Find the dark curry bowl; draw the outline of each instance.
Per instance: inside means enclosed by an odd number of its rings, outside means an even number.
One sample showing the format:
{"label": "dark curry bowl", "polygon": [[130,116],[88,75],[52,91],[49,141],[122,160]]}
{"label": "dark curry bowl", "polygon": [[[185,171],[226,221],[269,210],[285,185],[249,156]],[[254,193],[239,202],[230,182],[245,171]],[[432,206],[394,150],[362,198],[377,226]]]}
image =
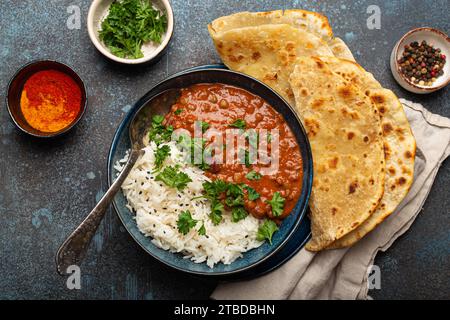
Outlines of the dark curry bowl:
{"label": "dark curry bowl", "polygon": [[[50,138],[62,135],[72,129],[77,124],[84,114],[87,104],[87,95],[85,86],[82,80],[74,70],[65,64],[56,61],[48,60],[41,60],[31,62],[25,65],[18,70],[11,79],[7,88],[6,103],[9,114],[12,120],[21,131],[33,136],[43,138]],[[34,73],[44,70],[56,70],[62,72],[71,77],[80,88],[82,97],[80,110],[77,116],[70,125],[56,132],[42,132],[30,126],[23,116],[20,105],[21,94],[25,83]]]}
{"label": "dark curry bowl", "polygon": [[290,240],[304,220],[311,191],[313,174],[311,149],[304,129],[296,114],[284,99],[263,83],[251,77],[234,71],[210,68],[183,72],[177,74],[158,84],[136,103],[119,126],[113,139],[108,158],[108,181],[110,185],[114,180],[117,173],[113,167],[116,162],[124,157],[127,150],[131,147],[128,135],[128,128],[135,112],[147,104],[151,98],[171,88],[185,88],[195,84],[206,83],[218,83],[235,86],[246,90],[262,98],[283,116],[295,136],[300,148],[303,161],[303,172],[302,191],[294,209],[288,217],[282,221],[278,232],[274,234],[271,245],[267,242],[257,248],[244,253],[242,258],[239,258],[231,264],[227,265],[220,263],[210,269],[205,263],[197,264],[188,259],[184,259],[182,255],[158,248],[152,243],[151,238],[145,236],[139,230],[132,214],[126,207],[127,202],[122,192],[118,193],[113,201],[114,208],[125,227],[134,239],[146,252],[167,265],[181,271],[193,274],[208,276],[228,276],[242,272],[247,271],[267,260],[279,251]]}

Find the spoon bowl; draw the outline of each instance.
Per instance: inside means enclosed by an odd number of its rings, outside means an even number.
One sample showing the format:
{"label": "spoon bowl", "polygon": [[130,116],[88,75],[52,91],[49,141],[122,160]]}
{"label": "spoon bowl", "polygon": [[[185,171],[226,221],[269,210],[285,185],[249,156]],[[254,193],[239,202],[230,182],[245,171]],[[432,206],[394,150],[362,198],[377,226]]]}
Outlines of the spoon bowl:
{"label": "spoon bowl", "polygon": [[144,138],[147,133],[150,126],[153,115],[158,114],[167,113],[180,95],[180,89],[169,89],[157,95],[151,99],[137,111],[132,120],[129,129],[129,138],[132,146],[127,163],[112,185],[90,213],[63,243],[56,254],[56,259],[57,271],[62,275],[66,274],[69,267],[73,265],[79,266],[83,260],[90,243],[105,214],[106,210],[136,162],[143,153],[144,142]]}
{"label": "spoon bowl", "polygon": [[[207,66],[188,70],[175,74],[159,83],[140,99],[136,102],[127,115],[118,126],[111,145],[108,160],[108,179],[111,184],[115,181],[117,173],[115,164],[120,161],[131,147],[128,135],[129,129],[135,114],[145,105],[160,93],[175,88],[189,88],[198,84],[219,84],[232,86],[243,89],[263,99],[269,104],[284,118],[291,129],[299,145],[303,161],[303,168],[302,191],[297,203],[291,214],[282,223],[272,239],[272,244],[266,243],[259,247],[245,252],[242,257],[229,264],[218,263],[212,269],[205,263],[196,263],[184,256],[159,247],[154,243],[153,238],[142,233],[137,224],[134,213],[129,210],[128,201],[123,192],[117,193],[113,201],[113,205],[125,229],[136,242],[145,252],[165,265],[183,272],[204,276],[215,277],[229,277],[246,272],[250,273],[258,266],[272,266],[271,258],[277,256],[279,251],[285,247],[301,225],[307,224],[306,209],[312,185],[312,156],[307,136],[296,114],[287,103],[275,92],[269,87],[255,79],[240,73],[215,66]],[[164,108],[165,102],[158,111],[153,114],[166,115],[170,110]],[[302,233],[303,238],[308,233]],[[309,225],[305,228],[309,230]]]}

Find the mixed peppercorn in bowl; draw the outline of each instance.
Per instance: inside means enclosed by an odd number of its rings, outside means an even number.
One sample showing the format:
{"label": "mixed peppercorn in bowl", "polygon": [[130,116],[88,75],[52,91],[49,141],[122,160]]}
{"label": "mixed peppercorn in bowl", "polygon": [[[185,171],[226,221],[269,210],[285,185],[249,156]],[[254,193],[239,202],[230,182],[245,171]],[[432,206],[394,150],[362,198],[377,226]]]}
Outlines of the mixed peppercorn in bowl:
{"label": "mixed peppercorn in bowl", "polygon": [[432,28],[418,28],[410,31],[401,38],[394,47],[391,56],[391,70],[394,77],[401,86],[407,90],[418,94],[430,93],[445,87],[450,81],[450,67],[447,61],[450,51],[450,39],[447,35],[440,31]]}

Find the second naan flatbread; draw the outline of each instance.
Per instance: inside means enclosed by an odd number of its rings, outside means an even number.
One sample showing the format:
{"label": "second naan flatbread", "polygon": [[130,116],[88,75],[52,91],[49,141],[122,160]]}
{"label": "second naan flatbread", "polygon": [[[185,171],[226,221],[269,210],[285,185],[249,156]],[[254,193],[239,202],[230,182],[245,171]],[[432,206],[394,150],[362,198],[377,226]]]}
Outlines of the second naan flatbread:
{"label": "second naan flatbread", "polygon": [[360,226],[342,238],[336,241],[327,248],[338,248],[351,246],[372,230],[391,214],[392,214],[408,192],[413,180],[415,151],[416,147],[415,140],[402,106],[395,94],[391,91],[383,88],[371,73],[367,72],[360,66],[355,63],[348,61],[331,57],[322,57],[321,60],[327,64],[331,70],[342,77],[347,81],[353,84],[370,97],[372,101],[376,106],[380,116],[383,133],[383,138],[386,166],[385,191],[382,199],[374,214],[370,217]]}
{"label": "second naan flatbread", "polygon": [[356,86],[335,73],[319,57],[303,57],[298,59],[297,64],[290,78],[290,83],[295,96],[297,110],[307,131],[313,153],[314,181],[310,202],[312,238],[305,247],[312,251],[320,251],[358,227],[374,213],[383,195],[384,189],[385,167],[381,126],[376,108],[369,98]]}
{"label": "second naan flatbread", "polygon": [[306,31],[298,29],[286,24],[265,24],[258,26],[233,29],[216,34],[213,38],[216,48],[223,61],[230,69],[248,74],[265,83],[274,89],[282,96],[293,106],[295,103],[294,96],[289,84],[289,77],[292,72],[298,58],[304,56],[320,55],[325,56],[331,56],[334,54],[323,40]]}

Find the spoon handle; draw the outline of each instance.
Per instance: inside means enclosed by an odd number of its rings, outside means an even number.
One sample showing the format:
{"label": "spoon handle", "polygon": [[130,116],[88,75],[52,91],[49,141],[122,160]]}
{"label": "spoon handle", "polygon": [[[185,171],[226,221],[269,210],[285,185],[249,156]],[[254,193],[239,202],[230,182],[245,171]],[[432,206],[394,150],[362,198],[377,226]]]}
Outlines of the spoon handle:
{"label": "spoon handle", "polygon": [[142,153],[142,150],[133,150],[130,153],[129,158],[124,168],[111,186],[98,203],[85,219],[64,242],[59,249],[56,255],[56,263],[58,272],[62,275],[65,275],[68,267],[72,265],[80,265],[85,255],[91,241],[105,214],[106,210],[125,179]]}

